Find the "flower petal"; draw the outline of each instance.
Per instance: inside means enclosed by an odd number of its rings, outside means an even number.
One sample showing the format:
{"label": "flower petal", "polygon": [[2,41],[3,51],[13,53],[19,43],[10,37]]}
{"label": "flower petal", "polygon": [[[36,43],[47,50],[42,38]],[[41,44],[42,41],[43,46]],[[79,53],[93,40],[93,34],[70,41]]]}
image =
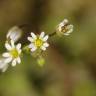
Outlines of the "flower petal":
{"label": "flower petal", "polygon": [[48,47],[49,45],[47,42],[43,44],[44,47]]}
{"label": "flower petal", "polygon": [[73,25],[70,25],[66,28],[69,30],[65,33],[72,33],[73,29]]}
{"label": "flower petal", "polygon": [[73,29],[70,29],[70,30],[65,33],[69,34],[72,33]]}
{"label": "flower petal", "polygon": [[46,47],[42,46],[41,48],[44,52],[46,49]]}
{"label": "flower petal", "polygon": [[11,49],[12,51],[12,47],[7,43],[5,43],[5,45],[6,49],[10,51]]}
{"label": "flower petal", "polygon": [[33,42],[35,40],[31,37],[26,38],[31,42]]}
{"label": "flower petal", "polygon": [[5,72],[7,70],[8,66],[8,64],[5,64],[7,65],[2,68],[2,72]]}
{"label": "flower petal", "polygon": [[34,46],[31,50],[33,52],[38,48]]}
{"label": "flower petal", "polygon": [[18,51],[21,47],[21,43],[20,43],[19,44],[18,43],[16,47]]}
{"label": "flower petal", "polygon": [[64,19],[63,21],[64,25],[68,23],[69,22],[68,19]]}
{"label": "flower petal", "polygon": [[62,22],[59,24],[59,28],[60,27],[64,26],[64,22]]}
{"label": "flower petal", "polygon": [[12,57],[9,57],[5,59],[5,63],[10,63],[12,61]]}
{"label": "flower petal", "polygon": [[11,55],[7,52],[6,52],[1,55],[4,57],[9,57]]}
{"label": "flower petal", "polygon": [[0,69],[1,69],[5,66],[6,66],[7,63],[5,63],[5,59],[1,58],[0,59]]}
{"label": "flower petal", "polygon": [[42,31],[39,38],[43,39],[42,38],[44,37],[45,33],[43,32]]}
{"label": "flower petal", "polygon": [[0,59],[0,71],[1,69],[3,73],[4,72],[6,71],[8,67],[8,63],[3,62],[6,61],[4,59]]}
{"label": "flower petal", "polygon": [[22,51],[20,48],[18,51],[19,55]]}
{"label": "flower petal", "polygon": [[29,46],[29,48],[33,48],[35,46],[32,42]]}
{"label": "flower petal", "polygon": [[16,60],[15,58],[12,62],[12,65],[13,67],[16,66]]}
{"label": "flower petal", "polygon": [[18,56],[17,61],[20,65],[21,61],[20,56],[19,58]]}
{"label": "flower petal", "polygon": [[36,50],[37,48],[32,42],[29,46],[29,49],[30,47],[32,52]]}
{"label": "flower petal", "polygon": [[31,31],[31,35],[33,39],[36,39],[38,37],[32,32]]}
{"label": "flower petal", "polygon": [[49,37],[47,34],[43,39],[43,41],[47,41],[47,40]]}

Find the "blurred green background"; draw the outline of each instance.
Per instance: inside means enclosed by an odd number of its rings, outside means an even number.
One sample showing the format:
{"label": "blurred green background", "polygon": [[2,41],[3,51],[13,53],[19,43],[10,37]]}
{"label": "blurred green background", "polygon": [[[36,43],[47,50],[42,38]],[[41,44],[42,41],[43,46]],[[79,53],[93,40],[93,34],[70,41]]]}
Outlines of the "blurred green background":
{"label": "blurred green background", "polygon": [[69,19],[69,20],[74,26],[74,31],[70,36],[66,36],[62,37],[55,36],[52,38],[50,38],[50,46],[45,53],[46,63],[42,68],[37,64],[35,59],[29,55],[25,55],[22,59],[22,64],[18,65],[15,68],[11,67],[4,73],[0,73],[0,96],[96,96],[96,0],[0,0],[0,52],[1,54],[5,50],[4,46],[4,42],[6,39],[6,34],[9,29],[15,25],[28,24],[31,26],[26,26],[23,30],[25,35],[23,35],[19,42],[22,42],[23,44],[27,43],[26,38],[30,33],[32,31],[36,33],[37,32],[45,31],[48,34],[53,32],[57,24],[58,24],[65,18]]}

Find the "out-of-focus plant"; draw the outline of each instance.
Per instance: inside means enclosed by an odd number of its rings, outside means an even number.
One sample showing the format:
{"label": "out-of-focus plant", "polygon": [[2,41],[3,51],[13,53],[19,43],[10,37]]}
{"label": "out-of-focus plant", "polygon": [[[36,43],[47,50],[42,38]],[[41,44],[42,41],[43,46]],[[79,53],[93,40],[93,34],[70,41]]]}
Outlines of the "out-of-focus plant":
{"label": "out-of-focus plant", "polygon": [[5,52],[1,55],[3,56],[0,60],[0,69],[3,71],[1,72],[5,72],[11,62],[12,67],[13,66],[16,66],[16,64],[19,64],[23,61],[21,59],[22,55],[26,55],[24,54],[26,53],[30,54],[37,59],[37,62],[39,66],[43,66],[45,64],[45,60],[43,56],[44,51],[48,48],[46,47],[49,47],[48,39],[51,39],[49,38],[55,35],[61,36],[65,35],[69,35],[73,30],[73,25],[69,23],[70,22],[66,19],[64,19],[61,23],[57,25],[55,31],[52,33],[48,35],[45,35],[45,32],[41,32],[40,34],[34,34],[34,32],[31,32],[31,36],[28,36],[27,38],[30,43],[31,44],[23,45],[21,49],[21,46],[23,44],[19,43],[17,45],[17,42],[22,35],[22,31],[20,27],[16,26],[12,27],[8,32],[7,37],[6,35],[5,47],[7,50],[7,52]]}

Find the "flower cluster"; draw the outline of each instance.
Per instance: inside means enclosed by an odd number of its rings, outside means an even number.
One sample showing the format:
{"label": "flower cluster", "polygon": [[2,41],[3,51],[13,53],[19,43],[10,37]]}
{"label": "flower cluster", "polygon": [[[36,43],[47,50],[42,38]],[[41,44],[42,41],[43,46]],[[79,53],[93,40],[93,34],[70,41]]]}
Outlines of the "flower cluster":
{"label": "flower cluster", "polygon": [[49,46],[49,44],[47,42],[47,41],[49,37],[48,35],[44,36],[46,34],[43,32],[42,31],[40,35],[35,35],[32,31],[31,33],[31,37],[28,37],[28,39],[31,43],[30,42],[29,48],[30,48],[32,52],[38,50],[36,49],[40,49],[44,51],[47,49],[45,48]]}
{"label": "flower cluster", "polygon": [[11,44],[7,43],[5,43],[5,47],[8,51],[2,54],[4,55],[2,55],[5,59],[5,63],[10,63],[12,60],[12,66],[15,66],[17,62],[19,65],[21,62],[20,56],[21,54],[21,43],[19,43],[16,45],[15,45],[13,40],[10,41]]}
{"label": "flower cluster", "polygon": [[7,36],[6,34],[6,39],[7,39],[5,43],[5,47],[7,51],[2,54],[2,58],[0,60],[0,70],[1,68],[2,72],[5,72],[11,62],[12,64],[12,66],[16,66],[17,62],[19,65],[21,62],[21,58],[20,60],[22,50],[21,47],[21,43],[15,44],[21,36],[22,31],[19,27],[15,26],[13,27],[9,30]]}
{"label": "flower cluster", "polygon": [[56,31],[54,33],[47,35],[46,36],[45,32],[41,32],[40,34],[34,34],[34,32],[31,32],[31,36],[28,36],[27,39],[30,43],[27,45],[23,47],[22,47],[21,43],[17,43],[17,42],[21,36],[22,35],[22,31],[19,27],[15,26],[13,27],[9,30],[7,36],[6,34],[6,38],[5,47],[7,51],[2,54],[2,58],[0,60],[0,70],[1,68],[2,72],[5,72],[9,65],[10,63],[12,66],[16,66],[16,64],[20,64],[22,60],[21,61],[21,56],[24,50],[25,52],[27,47],[28,51],[29,50],[28,52],[32,54],[32,53],[37,52],[42,52],[38,54],[40,55],[39,56],[37,55],[38,58],[37,59],[38,64],[41,66],[45,63],[45,59],[42,57],[41,53],[47,49],[48,46],[49,48],[49,44],[48,41],[49,37],[50,37],[57,34],[57,35],[60,34],[69,35],[73,30],[73,25],[69,23],[67,19],[64,19],[63,22],[62,22],[56,27]]}

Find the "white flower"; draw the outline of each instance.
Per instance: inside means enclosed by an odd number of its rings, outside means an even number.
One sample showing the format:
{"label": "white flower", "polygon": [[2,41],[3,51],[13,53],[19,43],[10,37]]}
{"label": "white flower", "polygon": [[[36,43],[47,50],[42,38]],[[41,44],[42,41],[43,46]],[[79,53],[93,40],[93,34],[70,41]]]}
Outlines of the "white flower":
{"label": "white flower", "polygon": [[5,72],[7,69],[9,65],[7,64],[9,63],[5,63],[5,59],[3,58],[1,58],[0,61],[0,70],[3,72]]}
{"label": "white flower", "polygon": [[22,31],[19,27],[15,26],[11,28],[8,32],[6,38],[7,36],[7,39],[13,40],[15,42],[21,37],[22,33]]}
{"label": "white flower", "polygon": [[64,19],[57,27],[56,31],[58,35],[59,34],[70,35],[71,32],[72,34],[73,29],[73,25],[68,23],[70,22],[66,19]]}
{"label": "white flower", "polygon": [[49,46],[49,44],[47,42],[49,36],[47,34],[46,36],[44,32],[40,32],[42,33],[39,35],[35,35],[32,31],[31,33],[31,37],[28,37],[28,40],[32,43],[29,45],[29,49],[30,48],[32,52],[38,50],[36,49],[40,49],[44,51],[47,49],[45,48]]}
{"label": "white flower", "polygon": [[21,62],[20,56],[21,54],[21,44],[20,43],[15,46],[14,42],[15,41],[11,40],[11,44],[7,43],[5,43],[5,46],[8,51],[8,52],[3,53],[3,57],[5,58],[5,63],[9,63],[12,62],[12,66],[15,66],[17,62],[19,65]]}

